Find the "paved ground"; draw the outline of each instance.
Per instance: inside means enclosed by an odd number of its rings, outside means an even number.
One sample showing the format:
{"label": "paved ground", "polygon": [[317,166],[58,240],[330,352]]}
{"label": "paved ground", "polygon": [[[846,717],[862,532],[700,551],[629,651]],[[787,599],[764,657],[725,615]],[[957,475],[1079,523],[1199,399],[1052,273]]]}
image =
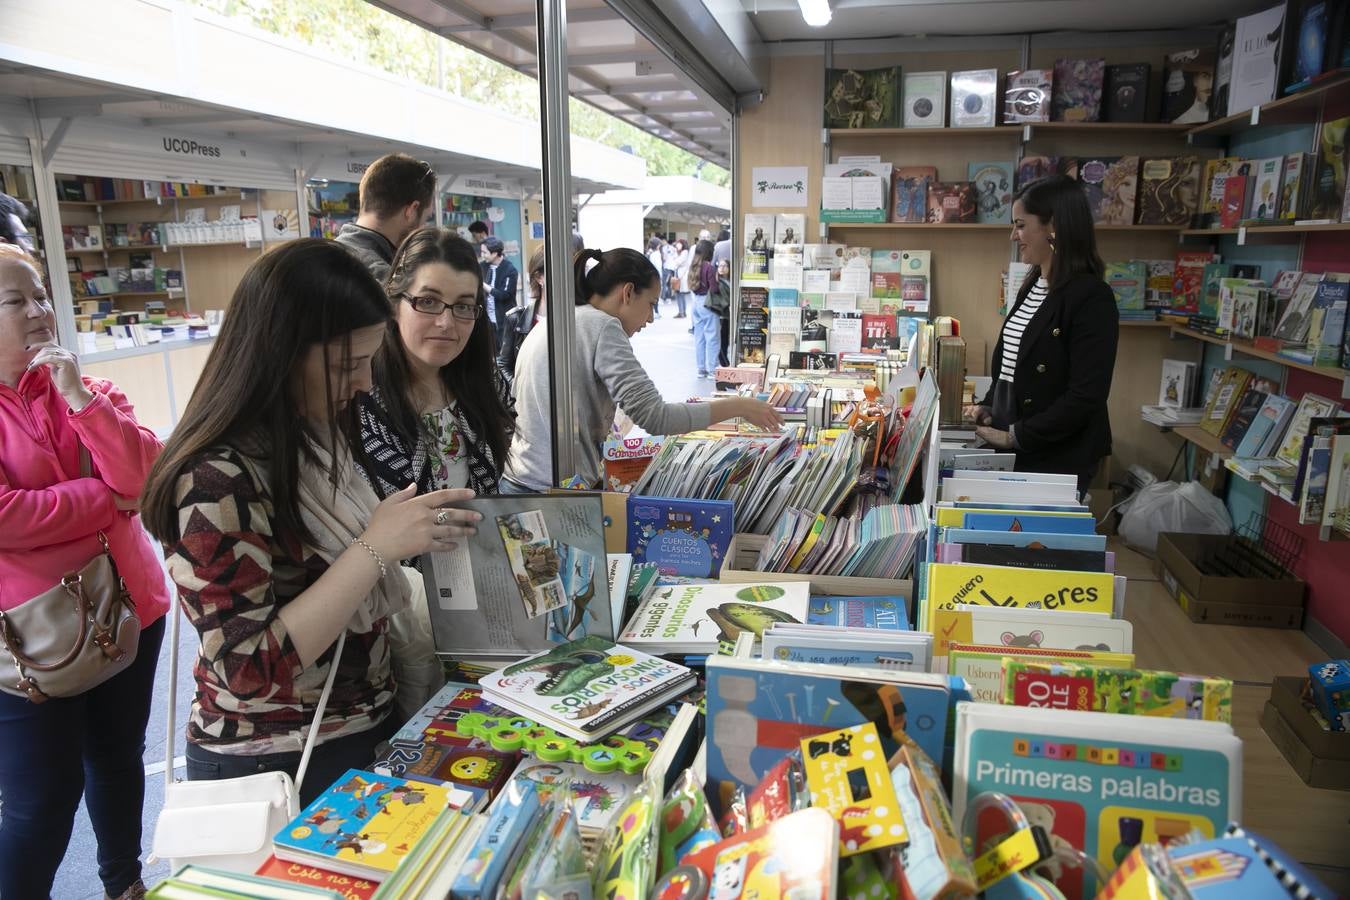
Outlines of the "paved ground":
{"label": "paved ground", "polygon": [[[713,388],[712,380],[699,380],[695,367],[692,336],[688,332],[692,319],[674,319],[674,302],[662,305],[662,316],[634,339],[635,352],[669,401],[680,401],[709,394]],[[146,741],[145,761],[147,766],[143,846],[148,857],[155,822],[162,804],[168,682],[168,638],[161,656],[155,696]],[[96,843],[83,805],[76,820],[74,833],[64,861],[58,873],[52,896],[58,900],[96,900],[104,895],[97,879]],[[191,664],[198,645],[196,634],[185,626],[179,641],[182,658],[177,686],[178,724],[174,730],[175,742],[176,774],[181,778],[186,712],[192,696]],[[168,874],[166,863],[146,864],[145,881],[152,884]]]}

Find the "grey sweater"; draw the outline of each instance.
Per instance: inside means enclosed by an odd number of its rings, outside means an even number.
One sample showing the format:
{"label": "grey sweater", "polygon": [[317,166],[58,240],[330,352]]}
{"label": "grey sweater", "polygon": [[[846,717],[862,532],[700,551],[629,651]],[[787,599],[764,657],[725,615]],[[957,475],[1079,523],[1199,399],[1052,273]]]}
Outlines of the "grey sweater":
{"label": "grey sweater", "polygon": [[[667,403],[635,356],[631,344],[618,319],[590,305],[575,308],[576,329],[572,379],[573,425],[568,435],[577,443],[577,473],[590,485],[601,478],[601,445],[610,436],[617,406],[641,428],[654,435],[680,434],[708,426],[711,408],[705,403]],[[516,428],[505,468],[506,479],[533,490],[545,490],[552,486],[552,442],[547,321],[543,321],[531,330],[521,349],[516,365]]]}
{"label": "grey sweater", "polygon": [[382,285],[386,280],[396,248],[385,236],[376,231],[348,222],[342,226],[334,240],[343,245],[364,264]]}

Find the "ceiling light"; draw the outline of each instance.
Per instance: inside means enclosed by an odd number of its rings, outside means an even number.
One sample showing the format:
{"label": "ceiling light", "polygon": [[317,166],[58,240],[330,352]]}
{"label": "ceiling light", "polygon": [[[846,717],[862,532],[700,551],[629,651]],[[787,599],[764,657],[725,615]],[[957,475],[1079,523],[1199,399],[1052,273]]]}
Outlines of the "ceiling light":
{"label": "ceiling light", "polygon": [[804,21],[808,26],[821,27],[828,25],[831,20],[831,12],[829,0],[798,0]]}

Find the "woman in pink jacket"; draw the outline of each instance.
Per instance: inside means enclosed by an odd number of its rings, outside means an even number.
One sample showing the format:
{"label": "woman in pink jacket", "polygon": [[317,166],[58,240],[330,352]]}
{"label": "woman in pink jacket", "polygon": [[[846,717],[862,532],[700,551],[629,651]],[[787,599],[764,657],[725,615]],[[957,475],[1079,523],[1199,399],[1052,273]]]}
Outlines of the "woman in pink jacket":
{"label": "woman in pink jacket", "polygon": [[[127,398],[109,381],[81,376],[76,357],[56,343],[54,314],[36,261],[13,245],[0,245],[0,610],[8,610],[51,588],[65,574],[78,570],[101,550],[97,534],[102,530],[143,625],[135,663],[83,695],[37,703],[0,691],[0,898],[46,898],[64,855],[82,794],[98,840],[99,877],[110,898],[143,896],[139,862],[144,784],[142,757],[154,676],[170,600],[162,565],[135,511],[145,476],[162,446],[153,433],[137,423]],[[93,475],[81,477],[79,444],[89,449]],[[0,672],[0,678],[14,680],[15,672]]]}

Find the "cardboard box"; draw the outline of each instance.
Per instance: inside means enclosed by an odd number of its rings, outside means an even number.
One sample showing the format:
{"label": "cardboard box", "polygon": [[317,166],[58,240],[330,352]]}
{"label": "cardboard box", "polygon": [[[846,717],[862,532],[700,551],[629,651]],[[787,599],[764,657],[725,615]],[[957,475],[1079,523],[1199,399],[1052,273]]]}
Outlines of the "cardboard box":
{"label": "cardboard box", "polygon": [[1263,729],[1301,779],[1311,787],[1341,790],[1350,790],[1350,760],[1340,759],[1329,759],[1315,755],[1301,740],[1293,725],[1285,718],[1273,702],[1267,701],[1261,719]]}
{"label": "cardboard box", "polygon": [[768,536],[745,534],[738,534],[733,537],[719,576],[720,581],[728,583],[750,583],[766,581],[809,581],[812,594],[836,596],[903,596],[912,621],[913,609],[913,581],[905,579],[899,580],[845,576],[811,575],[792,573],[763,573],[755,569],[756,560]]}
{"label": "cardboard box", "polygon": [[1302,699],[1302,690],[1307,678],[1296,676],[1278,676],[1273,680],[1270,700],[1275,706],[1302,742],[1315,756],[1330,759],[1350,761],[1350,732],[1337,732],[1323,729],[1306,708]]}
{"label": "cardboard box", "polygon": [[1250,578],[1204,574],[1198,565],[1216,556],[1233,537],[1226,535],[1164,533],[1159,535],[1157,549],[1157,572],[1165,587],[1194,623],[1220,624],[1283,628],[1301,628],[1306,586],[1303,581],[1294,577],[1274,578]]}

